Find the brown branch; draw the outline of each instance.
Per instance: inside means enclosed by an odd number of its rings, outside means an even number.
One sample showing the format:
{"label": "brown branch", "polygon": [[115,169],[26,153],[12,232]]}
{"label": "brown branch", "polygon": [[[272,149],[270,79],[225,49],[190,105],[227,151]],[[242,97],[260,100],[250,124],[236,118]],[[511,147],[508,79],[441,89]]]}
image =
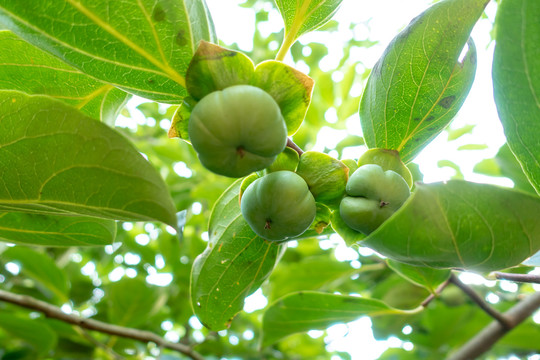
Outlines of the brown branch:
{"label": "brown branch", "polygon": [[43,313],[47,317],[57,319],[67,323],[75,325],[85,329],[96,331],[108,334],[136,340],[147,343],[152,342],[156,344],[160,347],[177,351],[185,355],[194,360],[205,360],[201,355],[186,345],[178,343],[171,343],[154,333],[147,331],[124,327],[110,324],[92,319],[83,318],[73,314],[66,314],[59,308],[50,304],[25,295],[14,294],[0,289],[0,300]]}
{"label": "brown branch", "polygon": [[483,310],[489,315],[499,322],[502,326],[507,328],[511,328],[511,324],[507,318],[502,314],[493,308],[479,295],[471,288],[459,280],[459,278],[453,274],[452,274],[450,278],[450,282],[457,286],[466,294]]}
{"label": "brown branch", "polygon": [[494,274],[496,278],[496,279],[503,280],[508,280],[518,282],[535,283],[540,284],[540,275],[524,274],[505,273],[501,272],[495,272]]}
{"label": "brown branch", "polygon": [[287,144],[286,146],[294,150],[298,153],[299,156],[301,156],[304,152],[300,147],[293,142],[291,138],[288,138],[287,140]]}
{"label": "brown branch", "polygon": [[435,293],[430,294],[421,304],[422,307],[427,307],[431,301],[432,301],[448,286],[450,282],[450,278],[448,278],[448,279],[437,287],[437,289],[435,289]]}
{"label": "brown branch", "polygon": [[464,360],[475,359],[487,351],[501,338],[509,331],[517,326],[535,312],[540,306],[540,292],[536,292],[523,300],[504,313],[505,318],[510,322],[510,327],[504,327],[498,321],[494,321],[487,326],[458,350],[450,356],[447,360]]}

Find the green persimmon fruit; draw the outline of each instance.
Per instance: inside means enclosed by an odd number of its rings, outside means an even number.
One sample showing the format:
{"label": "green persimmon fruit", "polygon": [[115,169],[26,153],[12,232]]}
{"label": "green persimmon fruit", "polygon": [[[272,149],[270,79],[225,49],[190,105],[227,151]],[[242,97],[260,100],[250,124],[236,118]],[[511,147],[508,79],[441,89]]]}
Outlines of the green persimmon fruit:
{"label": "green persimmon fruit", "polygon": [[189,119],[188,130],[190,140],[199,157],[202,164],[208,169],[218,174],[230,177],[242,177],[251,173],[268,167],[285,148],[287,141],[287,128],[279,106],[270,94],[259,88],[247,85],[236,85],[209,94],[200,100],[195,106]]}
{"label": "green persimmon fruit", "polygon": [[400,208],[410,195],[410,190],[406,181],[397,173],[391,170],[384,171],[379,165],[371,164],[360,166],[352,175],[347,182],[346,189],[346,195],[342,200],[340,204],[340,215],[344,222],[351,228],[367,235],[375,230],[396,211]]}
{"label": "green persimmon fruit", "polygon": [[370,164],[375,164],[380,166],[384,171],[391,170],[397,173],[402,176],[411,188],[413,184],[413,180],[411,172],[401,160],[398,150],[375,148],[374,149],[370,149],[363,154],[358,161],[358,166]]}
{"label": "green persimmon fruit", "polygon": [[265,239],[273,241],[280,241],[300,235],[310,227],[316,217],[316,203],[304,179],[292,171],[276,171],[256,180],[248,186],[241,199],[241,211],[246,221],[256,234]]}

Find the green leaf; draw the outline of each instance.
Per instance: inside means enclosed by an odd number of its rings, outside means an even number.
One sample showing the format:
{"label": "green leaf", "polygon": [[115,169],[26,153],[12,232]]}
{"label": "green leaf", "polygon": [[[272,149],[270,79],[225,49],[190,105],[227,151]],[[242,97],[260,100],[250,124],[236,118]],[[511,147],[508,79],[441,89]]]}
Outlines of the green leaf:
{"label": "green leaf", "polygon": [[33,95],[48,95],[75,107],[85,114],[95,119],[103,121],[109,125],[113,125],[119,112],[130,96],[126,93],[110,85],[97,81],[53,56],[24,41],[9,31],[0,31],[0,46],[3,50],[0,54],[0,89],[21,91]]}
{"label": "green leaf", "polygon": [[479,271],[493,271],[517,265],[540,249],[540,223],[537,218],[540,213],[540,198],[524,193],[491,185],[471,183],[457,180],[444,183],[418,184],[417,189],[406,203],[389,219],[361,243],[392,259],[417,266],[428,266],[438,268],[458,268]]}
{"label": "green leaf", "polygon": [[245,298],[259,288],[263,281],[269,276],[278,260],[283,246],[265,240],[255,235],[240,213],[238,198],[241,180],[238,180],[225,192],[215,205],[210,219],[209,230],[210,238],[208,246],[203,253],[196,258],[193,265],[191,284],[191,297],[193,309],[200,321],[211,330],[221,330],[228,327],[236,314],[242,310]]}
{"label": "green leaf", "polygon": [[143,279],[123,277],[120,281],[109,284],[107,291],[107,298],[109,306],[108,316],[110,322],[119,325],[133,327],[137,327],[142,325],[164,305],[166,301],[166,297],[159,287],[149,286]]}
{"label": "green leaf", "polygon": [[414,266],[402,263],[391,259],[387,259],[388,266],[395,272],[407,280],[414,284],[424,287],[432,293],[434,294],[437,287],[449,278],[450,274],[450,270],[443,270],[425,267]]}
{"label": "green leaf", "polygon": [[60,305],[69,300],[69,295],[70,284],[65,272],[61,270],[51,258],[44,253],[35,251],[30,248],[19,246],[8,248],[1,255],[3,262],[14,262],[20,265],[21,271],[24,275],[36,281],[37,287],[48,297],[53,297]]}
{"label": "green leaf", "polygon": [[506,143],[499,150],[494,158],[490,159],[486,159],[475,165],[473,171],[484,175],[501,177],[502,176],[510,178],[514,183],[515,188],[524,191],[536,194],[534,189],[523,172],[523,169]]}
{"label": "green leaf", "polygon": [[301,35],[316,29],[329,21],[338,10],[342,0],[275,0],[277,6],[280,11],[284,21],[286,37],[292,38],[291,45]]}
{"label": "green leaf", "polygon": [[306,181],[316,201],[327,205],[334,206],[338,205],[345,193],[345,189],[349,176],[349,168],[339,160],[335,159],[328,155],[323,153],[312,151],[307,151],[301,155],[299,164],[296,172]]}
{"label": "green leaf", "polygon": [[386,314],[398,314],[407,312],[389,307],[381,301],[359,297],[305,291],[289,294],[273,303],[265,312],[263,316],[263,323],[262,346],[267,346],[289,335],[300,332],[306,332],[310,330],[325,329],[333,324],[352,321],[362,316],[374,316]]}
{"label": "green leaf", "polygon": [[1,178],[0,195],[0,210],[32,212],[50,214],[77,214],[133,221],[144,220],[158,220],[176,227],[176,212],[166,185],[155,170],[126,139],[107,126],[91,119],[65,104],[44,96],[29,96],[13,91],[0,91],[0,168],[5,169]]}
{"label": "green leaf", "polygon": [[333,212],[331,221],[331,225],[333,229],[337,234],[341,236],[347,245],[350,246],[362,240],[366,237],[364,234],[357,231],[349,227],[343,220],[340,215],[339,208]]}
{"label": "green leaf", "polygon": [[466,145],[459,146],[457,150],[483,150],[488,149],[488,146],[485,144],[466,144]]}
{"label": "green leaf", "polygon": [[116,223],[113,221],[95,218],[75,216],[54,216],[37,214],[19,213],[0,213],[0,240],[12,243],[45,246],[101,246],[110,244],[114,241],[116,233]]}
{"label": "green leaf", "polygon": [[172,119],[170,128],[168,132],[168,138],[180,138],[186,141],[189,141],[189,137],[188,128],[189,120],[192,111],[197,102],[190,96],[186,96],[182,101],[181,105],[175,112]]}
{"label": "green leaf", "polygon": [[340,262],[326,255],[318,255],[320,256],[307,257],[298,262],[290,263],[280,263],[276,268],[270,277],[271,291],[269,295],[269,300],[273,301],[287,294],[303,290],[330,290],[340,282],[359,272],[359,270],[352,268],[349,262]]}
{"label": "green leaf", "polygon": [[185,94],[185,73],[198,42],[202,40],[215,41],[214,31],[209,12],[204,1],[170,0],[123,1],[109,0],[69,0],[57,2],[0,0],[0,23],[27,41],[53,54],[67,63],[96,78],[131,93],[161,102],[179,103]]}
{"label": "green leaf", "polygon": [[538,45],[540,41],[540,33],[538,24],[540,23],[540,2],[533,0],[505,0],[501,4],[497,14],[496,44],[493,65],[493,78],[494,94],[499,116],[503,125],[508,144],[523,168],[529,180],[540,195],[540,143],[538,139],[540,128],[540,57]]}
{"label": "green leaf", "polygon": [[[463,103],[473,82],[476,68],[476,52],[473,41],[468,39],[472,28],[482,13],[489,0],[445,0],[437,3],[413,20],[390,44],[381,58],[373,68],[361,101],[360,110],[361,123],[366,143],[369,148],[381,148],[398,150],[404,163],[410,161],[433,139],[448,125]],[[466,54],[460,61],[460,55],[467,42],[469,48]]]}
{"label": "green leaf", "polygon": [[0,327],[13,336],[21,339],[30,344],[40,355],[45,357],[48,353],[56,347],[57,341],[57,335],[50,327],[45,324],[30,318],[14,315],[5,311],[0,311]]}

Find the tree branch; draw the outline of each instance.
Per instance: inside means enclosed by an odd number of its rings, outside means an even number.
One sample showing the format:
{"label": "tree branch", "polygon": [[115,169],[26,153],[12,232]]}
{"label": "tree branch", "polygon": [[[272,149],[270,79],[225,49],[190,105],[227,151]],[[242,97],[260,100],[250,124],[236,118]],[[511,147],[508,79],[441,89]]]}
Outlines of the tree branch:
{"label": "tree branch", "polygon": [[517,282],[536,283],[540,284],[540,275],[524,274],[505,273],[501,272],[495,272],[494,274],[496,278],[497,279],[508,280]]}
{"label": "tree branch", "polygon": [[450,277],[450,282],[457,286],[466,294],[483,310],[489,315],[498,321],[503,327],[507,328],[511,328],[513,326],[510,322],[505,316],[494,309],[480,296],[471,288],[459,280],[459,278],[453,274]]}
{"label": "tree branch", "polygon": [[304,152],[300,147],[293,142],[291,138],[287,138],[287,144],[286,146],[294,150],[298,153],[299,156],[301,156]]}
{"label": "tree branch", "polygon": [[435,288],[435,293],[430,294],[421,304],[422,307],[426,308],[429,304],[432,301],[447,287],[450,282],[450,278],[448,278],[448,279],[438,286],[436,290]]}
{"label": "tree branch", "polygon": [[503,315],[509,320],[511,327],[507,328],[501,325],[498,321],[494,321],[487,326],[458,350],[446,360],[463,360],[476,359],[482,354],[486,352],[501,338],[509,331],[514,328],[534,313],[540,306],[540,292],[536,292],[518,303]]}
{"label": "tree branch", "polygon": [[57,319],[83,328],[108,334],[136,340],[147,343],[152,342],[156,344],[160,347],[177,351],[185,355],[194,360],[205,360],[202,356],[188,346],[183,344],[169,342],[152,332],[146,331],[114,325],[91,319],[83,318],[73,314],[66,314],[59,308],[48,303],[33,298],[29,296],[14,294],[0,289],[0,300],[43,313],[47,317]]}

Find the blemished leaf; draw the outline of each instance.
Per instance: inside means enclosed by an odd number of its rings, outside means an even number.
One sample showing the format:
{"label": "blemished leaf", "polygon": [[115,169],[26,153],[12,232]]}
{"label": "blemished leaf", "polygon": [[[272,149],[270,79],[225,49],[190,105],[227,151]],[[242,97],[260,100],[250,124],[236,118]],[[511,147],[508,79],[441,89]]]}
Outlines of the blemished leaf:
{"label": "blemished leaf", "polygon": [[20,316],[9,313],[6,311],[0,311],[0,328],[1,328],[11,335],[22,340],[31,345],[40,356],[46,356],[50,351],[54,349],[57,343],[57,335],[50,327],[43,323],[38,322],[34,319]]}
{"label": "blemished leaf", "polygon": [[323,25],[330,20],[337,11],[343,0],[275,0],[277,6],[280,11],[284,21],[286,36],[292,38],[292,42],[300,36],[310,31],[314,30]]}
{"label": "blemished leaf", "polygon": [[193,265],[191,284],[191,298],[193,310],[201,322],[211,330],[221,330],[227,328],[237,313],[242,310],[245,298],[259,288],[263,281],[269,276],[278,260],[284,246],[267,241],[255,235],[240,213],[238,196],[242,180],[238,180],[227,190],[223,194],[215,205],[210,219],[209,232],[210,239],[208,246],[203,253],[196,258]]}
{"label": "blemished leaf", "polygon": [[471,183],[457,180],[453,180],[446,183],[417,184],[417,188],[409,200],[389,219],[361,243],[392,259],[417,266],[427,266],[437,268],[457,268],[478,271],[490,271],[503,269],[519,264],[540,249],[540,223],[537,218],[540,213],[540,197],[492,185]]}
{"label": "blemished leaf", "polygon": [[1,253],[1,258],[4,263],[9,262],[13,262],[18,264],[22,273],[26,276],[36,281],[36,286],[49,298],[54,298],[57,302],[61,304],[68,300],[70,285],[67,276],[48,255],[23,246],[14,246]]}
{"label": "blemished leaf", "polygon": [[161,102],[172,103],[179,103],[186,94],[185,87],[185,73],[199,40],[215,41],[214,29],[205,1],[168,0],[128,1],[104,0],[71,0],[56,2],[46,2],[38,0],[23,1],[0,0],[0,24],[34,45],[53,54],[67,63],[96,78],[131,93]]}
{"label": "blemished leaf", "polygon": [[159,220],[176,228],[176,211],[167,187],[157,172],[125,138],[107,126],[88,117],[71,107],[51,98],[40,96],[30,96],[14,91],[0,91],[0,210],[29,212],[58,215],[75,214],[134,221]]}
{"label": "blemished leaf", "polygon": [[0,89],[21,91],[31,95],[47,95],[71,105],[78,109],[84,114],[113,126],[119,112],[131,95],[110,85],[96,80],[47,53],[19,38],[10,31],[0,31],[0,46],[3,50],[0,54]]}
{"label": "blemished leaf", "polygon": [[508,144],[523,168],[524,172],[535,189],[540,195],[540,143],[537,138],[540,131],[540,58],[538,45],[540,41],[540,33],[538,24],[540,23],[540,2],[533,0],[507,0],[502,2],[497,13],[496,26],[496,44],[493,63],[493,77],[494,95],[500,120],[503,125]]}
{"label": "blemished leaf", "polygon": [[342,197],[345,195],[345,189],[349,176],[349,168],[339,160],[333,158],[326,154],[314,151],[306,151],[300,157],[300,161],[296,172],[305,180],[316,201],[331,206],[337,206]]}
{"label": "blemished leaf", "polygon": [[436,288],[449,278],[450,274],[450,270],[444,270],[425,267],[414,266],[402,263],[391,259],[387,259],[387,264],[391,269],[404,278],[414,284],[424,287],[432,293],[435,293]]}
{"label": "blemished leaf", "polygon": [[[476,68],[476,49],[469,35],[474,25],[482,13],[489,0],[443,0],[435,4],[413,20],[388,46],[382,57],[373,68],[361,101],[360,116],[364,137],[369,148],[381,148],[398,150],[405,164],[410,161],[433,139],[448,125],[463,103],[472,85]],[[469,48],[461,60],[460,55],[467,42]]]}
{"label": "blemished leaf", "polygon": [[108,316],[111,323],[124,326],[137,327],[143,324],[162,307],[166,300],[166,294],[157,287],[148,285],[143,279],[125,277],[120,280],[109,285],[106,293],[109,306]]}
{"label": "blemished leaf", "polygon": [[114,221],[90,217],[72,216],[59,216],[13,212],[11,213],[0,213],[0,240],[11,243],[44,246],[55,246],[59,247],[74,246],[102,246],[112,244],[115,238],[116,232],[116,224]]}
{"label": "blemished leaf", "polygon": [[359,297],[308,291],[293,293],[280,298],[267,308],[263,316],[262,335],[262,346],[268,346],[289,335],[300,332],[306,332],[310,330],[322,330],[333,324],[353,321],[362,316],[374,316],[388,314],[404,314],[408,312],[389,307],[381,301]]}

